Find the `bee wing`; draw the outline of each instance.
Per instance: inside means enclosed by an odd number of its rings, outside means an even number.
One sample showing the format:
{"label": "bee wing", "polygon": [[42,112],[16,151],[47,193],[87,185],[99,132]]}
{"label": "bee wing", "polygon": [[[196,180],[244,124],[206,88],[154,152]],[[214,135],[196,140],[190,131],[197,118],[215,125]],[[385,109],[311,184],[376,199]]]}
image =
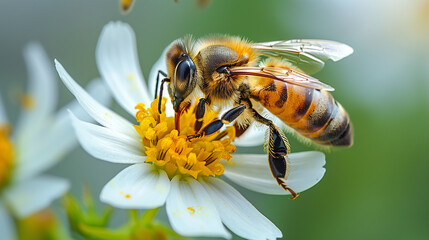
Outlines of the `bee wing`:
{"label": "bee wing", "polygon": [[252,45],[253,48],[261,51],[262,55],[269,57],[276,57],[285,58],[290,62],[308,74],[312,74],[318,72],[324,67],[324,63],[329,60],[337,61],[353,53],[353,49],[349,46],[345,44],[333,41],[325,40],[312,40],[296,39],[294,40],[286,40],[256,43]]}
{"label": "bee wing", "polygon": [[284,82],[291,84],[314,89],[330,91],[334,91],[334,88],[326,84],[321,82],[317,79],[303,73],[295,70],[277,67],[234,67],[228,70],[231,75],[240,75],[255,76],[264,77]]}

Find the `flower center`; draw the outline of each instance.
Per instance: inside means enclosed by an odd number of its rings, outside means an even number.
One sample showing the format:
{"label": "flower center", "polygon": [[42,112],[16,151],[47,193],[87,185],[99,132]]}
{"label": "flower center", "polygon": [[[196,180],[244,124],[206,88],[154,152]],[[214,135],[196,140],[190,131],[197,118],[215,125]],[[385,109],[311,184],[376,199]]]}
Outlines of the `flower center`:
{"label": "flower center", "polygon": [[1,190],[4,185],[6,185],[9,179],[13,164],[13,148],[8,136],[9,131],[9,127],[6,125],[0,125],[0,188]]}
{"label": "flower center", "polygon": [[[187,110],[180,114],[178,121],[173,117],[166,117],[165,112],[165,108],[166,98],[162,98],[161,114],[158,113],[158,99],[153,101],[150,108],[145,108],[144,103],[139,103],[135,108],[137,109],[136,118],[139,125],[134,125],[136,130],[142,138],[142,142],[146,150],[145,153],[147,156],[146,163],[151,163],[165,170],[170,178],[178,174],[185,175],[189,175],[195,178],[199,176],[214,176],[223,174],[224,170],[224,166],[220,163],[221,158],[228,160],[232,158],[231,153],[235,152],[236,148],[230,143],[235,137],[235,129],[232,127],[228,127],[224,130],[202,137],[190,139],[187,137],[197,134],[194,126],[196,121],[195,114],[196,105],[190,106]],[[213,111],[208,111],[204,116],[202,129],[216,118],[217,113]],[[179,122],[179,129],[176,129],[175,122]]]}

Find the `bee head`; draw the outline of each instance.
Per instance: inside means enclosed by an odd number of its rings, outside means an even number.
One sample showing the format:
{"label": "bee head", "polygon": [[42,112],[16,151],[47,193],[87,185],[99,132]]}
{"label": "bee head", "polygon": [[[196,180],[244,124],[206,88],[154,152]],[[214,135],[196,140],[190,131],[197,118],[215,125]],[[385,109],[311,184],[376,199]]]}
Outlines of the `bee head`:
{"label": "bee head", "polygon": [[194,62],[191,57],[187,54],[185,49],[182,44],[176,42],[172,44],[170,48],[167,52],[167,57],[166,55],[167,63],[168,75],[170,79],[170,83],[168,89],[169,94],[175,111],[179,111],[180,104],[185,100],[188,95],[192,92],[196,85],[195,74],[196,76],[196,67]]}

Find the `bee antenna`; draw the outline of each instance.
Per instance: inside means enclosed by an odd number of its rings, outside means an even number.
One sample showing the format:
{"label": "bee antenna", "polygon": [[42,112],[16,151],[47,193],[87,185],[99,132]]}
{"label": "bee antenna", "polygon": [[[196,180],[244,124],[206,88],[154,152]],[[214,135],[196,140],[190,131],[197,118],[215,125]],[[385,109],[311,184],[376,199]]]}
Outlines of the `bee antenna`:
{"label": "bee antenna", "polygon": [[161,113],[161,106],[162,98],[164,83],[167,82],[168,82],[169,84],[170,80],[169,78],[166,78],[162,79],[160,87],[160,90],[158,102],[158,111],[160,115]]}

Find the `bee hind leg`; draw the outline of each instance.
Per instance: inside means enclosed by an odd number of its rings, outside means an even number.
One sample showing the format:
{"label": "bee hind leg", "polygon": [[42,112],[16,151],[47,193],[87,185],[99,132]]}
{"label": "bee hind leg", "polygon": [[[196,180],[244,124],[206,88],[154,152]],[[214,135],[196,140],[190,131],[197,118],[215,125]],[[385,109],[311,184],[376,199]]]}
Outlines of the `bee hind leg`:
{"label": "bee hind leg", "polygon": [[269,133],[268,152],[272,155],[278,157],[276,156],[282,157],[287,155],[290,151],[290,145],[287,138],[281,130],[270,120],[262,116],[254,109],[253,108],[252,103],[248,99],[243,101],[246,106],[250,111],[254,119],[258,122],[268,126],[270,131]]}
{"label": "bee hind leg", "polygon": [[[288,166],[287,162],[285,158],[286,156],[285,152],[287,153],[282,146],[278,147],[280,148],[274,147],[275,148],[269,147],[268,160],[271,172],[273,176],[276,180],[279,185],[285,190],[290,192],[292,196],[291,199],[294,199],[299,196],[299,193],[297,193],[293,190],[287,186],[284,180],[287,175],[288,167]],[[275,133],[274,135],[270,135],[270,144],[275,141],[271,139],[277,134]],[[280,136],[277,136],[273,138],[280,138]],[[284,143],[280,144],[283,145]]]}
{"label": "bee hind leg", "polygon": [[275,156],[277,156],[282,157],[287,155],[290,151],[290,146],[288,141],[281,130],[279,130],[274,124],[269,126],[270,135],[268,144],[269,153]]}
{"label": "bee hind leg", "polygon": [[271,172],[273,176],[276,180],[279,185],[285,190],[291,193],[292,196],[291,199],[294,199],[300,195],[287,186],[284,180],[287,176],[288,166],[285,156],[290,152],[290,146],[288,141],[286,137],[280,129],[270,120],[262,116],[252,107],[252,103],[248,99],[243,101],[252,114],[254,119],[258,122],[268,126],[270,131],[268,145],[268,160]]}
{"label": "bee hind leg", "polygon": [[276,180],[279,185],[285,190],[289,192],[290,192],[291,196],[290,200],[291,199],[294,199],[298,197],[300,194],[296,192],[287,186],[282,178],[278,177],[277,176]]}

